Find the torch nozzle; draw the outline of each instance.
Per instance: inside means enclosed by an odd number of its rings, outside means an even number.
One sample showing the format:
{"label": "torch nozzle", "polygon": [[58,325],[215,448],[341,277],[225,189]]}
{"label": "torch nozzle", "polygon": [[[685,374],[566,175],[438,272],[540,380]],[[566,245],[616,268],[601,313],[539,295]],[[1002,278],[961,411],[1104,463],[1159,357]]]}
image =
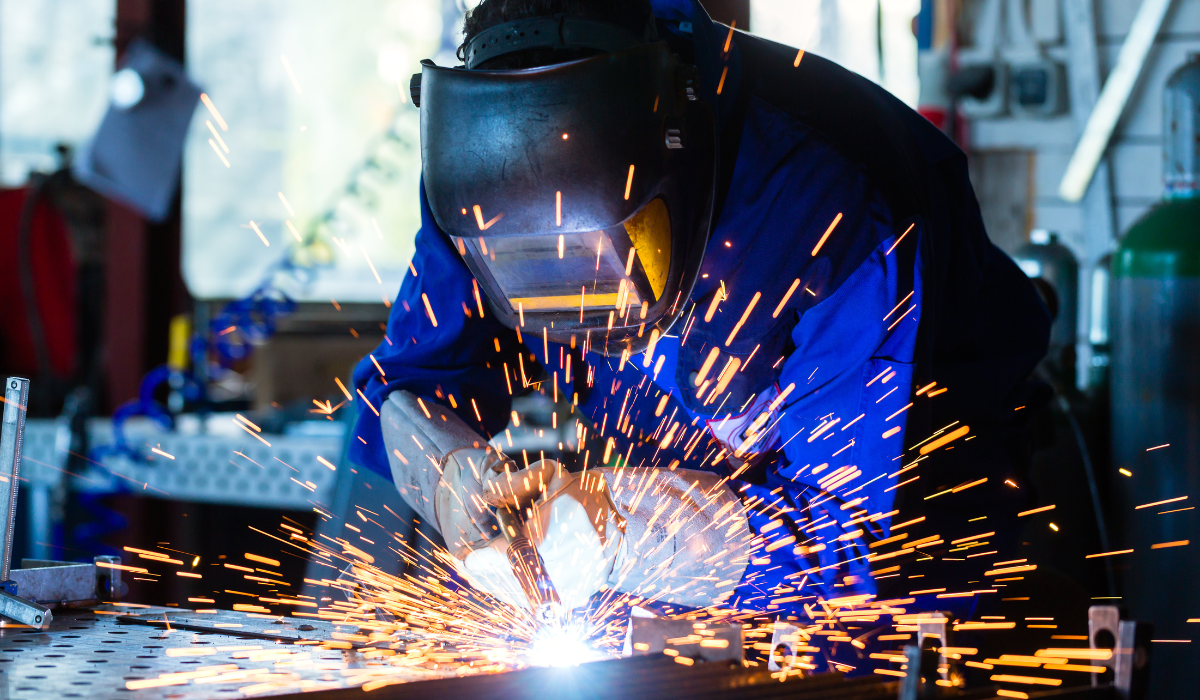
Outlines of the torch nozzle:
{"label": "torch nozzle", "polygon": [[561,618],[562,604],[557,592],[546,571],[545,565],[539,553],[527,535],[524,521],[517,515],[505,507],[497,512],[508,543],[507,555],[515,576],[539,622],[546,624]]}
{"label": "torch nozzle", "polygon": [[510,539],[507,554],[515,576],[539,620],[545,622],[556,617],[561,607],[561,602],[556,590],[547,574],[543,560],[531,541],[524,534]]}

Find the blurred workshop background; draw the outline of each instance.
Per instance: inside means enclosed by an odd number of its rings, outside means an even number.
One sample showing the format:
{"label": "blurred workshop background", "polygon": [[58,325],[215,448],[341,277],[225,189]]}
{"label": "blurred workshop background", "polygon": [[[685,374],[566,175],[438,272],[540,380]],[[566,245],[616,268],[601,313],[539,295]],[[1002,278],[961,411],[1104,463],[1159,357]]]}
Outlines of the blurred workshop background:
{"label": "blurred workshop background", "polygon": [[[359,404],[348,379],[353,364],[382,342],[390,304],[409,265],[418,224],[419,124],[407,87],[422,58],[453,66],[467,0],[339,0],[242,0],[0,0],[0,262],[0,371],[32,379],[15,557],[74,560],[153,545],[176,551],[197,570],[235,552],[251,528],[275,532],[281,516],[299,531],[352,539],[387,567],[406,562],[352,531],[363,510],[403,529],[408,512],[387,482],[344,461],[344,441]],[[1156,575],[1079,555],[1183,538],[1196,529],[1191,511],[1150,522],[1133,519],[1131,503],[1155,501],[1154,484],[1166,480],[1179,493],[1196,492],[1200,439],[1200,387],[1193,367],[1200,334],[1169,335],[1144,319],[1200,319],[1200,222],[1178,203],[1195,190],[1200,61],[1200,2],[1148,0],[705,0],[715,20],[834,60],[887,88],[951,135],[969,155],[970,171],[990,236],[1036,282],[1056,317],[1050,354],[1038,371],[1057,394],[1029,487],[1058,509],[1040,520],[1031,517],[1022,544],[1041,566],[1040,584],[1060,587],[1066,606],[1116,599],[1149,616],[1157,603],[1136,599],[1140,577]],[[574,422],[551,417],[565,408],[537,392],[518,399],[515,450],[568,456],[575,445]],[[169,605],[192,597],[227,607],[238,600],[211,579],[132,577],[130,600]],[[299,582],[307,562],[286,554],[277,574]],[[1172,571],[1200,574],[1185,547]],[[1162,375],[1179,372],[1176,392],[1156,393]],[[1115,80],[1127,87],[1098,105],[1102,87]],[[1175,442],[1180,449],[1146,452],[1146,447]],[[1163,253],[1152,265],[1137,246]]]}

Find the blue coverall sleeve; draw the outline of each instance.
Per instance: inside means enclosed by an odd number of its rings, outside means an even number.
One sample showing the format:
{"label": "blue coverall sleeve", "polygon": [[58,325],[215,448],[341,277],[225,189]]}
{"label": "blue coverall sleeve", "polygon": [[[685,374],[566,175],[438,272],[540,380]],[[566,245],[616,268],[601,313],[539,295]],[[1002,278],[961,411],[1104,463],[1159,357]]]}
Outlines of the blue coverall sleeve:
{"label": "blue coverall sleeve", "polygon": [[466,423],[489,437],[507,425],[512,395],[504,367],[514,368],[523,347],[513,330],[501,325],[449,237],[435,223],[421,186],[422,226],[416,237],[412,268],[404,279],[392,309],[384,342],[358,364],[352,377],[359,414],[348,454],[352,461],[391,479],[379,421],[379,410],[390,392],[403,389],[434,400],[454,410]]}

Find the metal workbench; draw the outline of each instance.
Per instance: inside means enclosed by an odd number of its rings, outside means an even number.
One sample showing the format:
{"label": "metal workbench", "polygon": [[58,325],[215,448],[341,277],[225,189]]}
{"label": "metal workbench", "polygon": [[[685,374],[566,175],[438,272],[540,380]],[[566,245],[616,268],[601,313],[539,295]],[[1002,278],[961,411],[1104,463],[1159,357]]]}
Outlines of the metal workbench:
{"label": "metal workbench", "polygon": [[[105,605],[90,609],[55,611],[55,618],[47,630],[0,626],[0,697],[25,700],[84,697],[94,700],[137,697],[179,700],[246,696],[243,690],[251,687],[251,695],[273,695],[315,690],[357,687],[365,681],[384,677],[410,682],[441,677],[450,673],[418,668],[400,668],[364,657],[360,651],[323,649],[317,646],[297,646],[294,640],[326,641],[339,629],[329,622],[296,618],[250,618],[246,614],[222,611],[205,614],[173,609]],[[179,684],[130,690],[127,683],[182,672],[199,678],[178,678]],[[196,632],[178,628],[191,623],[205,626],[234,625],[220,634]],[[210,682],[221,674],[262,669],[273,675],[250,674],[239,680]],[[126,622],[129,616],[170,622],[172,629]],[[344,632],[357,632],[357,627],[341,627]],[[170,656],[176,649],[185,655]]]}
{"label": "metal workbench", "polygon": [[[533,668],[493,674],[465,674],[462,668],[399,667],[387,659],[369,658],[372,653],[363,648],[343,650],[321,648],[314,643],[333,639],[338,632],[357,633],[357,627],[304,618],[255,616],[225,611],[198,611],[105,604],[94,608],[55,611],[55,621],[45,630],[0,626],[0,697],[15,700],[49,700],[82,697],[94,699],[185,700],[255,697],[287,697],[291,700],[354,700],[362,696],[364,683],[377,683],[370,696],[379,700],[432,700],[504,698],[515,700],[649,700],[687,698],[722,700],[890,700],[900,696],[900,682],[879,676],[848,679],[834,673],[778,681],[765,667],[747,668],[730,661],[678,665],[668,656],[652,655],[583,664],[564,668]],[[1030,690],[1032,700],[1117,700],[1118,694],[1109,685]],[[970,700],[997,697],[994,686],[954,690],[952,697]],[[128,684],[160,678],[164,674],[186,674],[170,679],[173,684],[131,689]],[[404,643],[398,644],[397,656],[403,658]],[[296,645],[298,639],[313,646]]]}

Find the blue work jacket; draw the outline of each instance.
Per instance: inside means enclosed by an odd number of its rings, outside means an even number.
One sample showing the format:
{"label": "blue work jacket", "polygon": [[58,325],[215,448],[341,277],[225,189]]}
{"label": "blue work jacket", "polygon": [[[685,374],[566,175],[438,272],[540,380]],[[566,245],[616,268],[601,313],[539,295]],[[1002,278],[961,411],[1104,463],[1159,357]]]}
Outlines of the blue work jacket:
{"label": "blue work jacket", "polygon": [[[564,359],[573,353],[502,326],[491,312],[477,313],[471,274],[445,233],[438,228],[421,191],[422,221],[411,272],[404,280],[391,315],[385,342],[358,366],[353,381],[371,406],[360,410],[350,459],[390,477],[377,411],[389,393],[402,388],[441,402],[489,437],[509,423],[512,394],[543,377],[536,390],[578,398],[577,410],[591,423],[582,455],[592,467],[602,462],[712,470],[727,475],[747,503],[758,552],[735,591],[737,605],[798,612],[807,596],[777,596],[783,584],[823,598],[876,593],[869,546],[889,537],[904,501],[918,504],[940,482],[919,480],[907,450],[954,420],[980,425],[1001,423],[1048,344],[1049,317],[1028,279],[986,237],[962,152],[936,128],[878,86],[819,57],[734,31],[715,24],[690,0],[661,0],[655,10],[671,46],[698,66],[701,97],[714,104],[720,123],[718,213],[688,311],[647,357],[576,356],[569,378]],[[723,392],[706,391],[724,380]],[[704,363],[716,347],[717,362]]]}

